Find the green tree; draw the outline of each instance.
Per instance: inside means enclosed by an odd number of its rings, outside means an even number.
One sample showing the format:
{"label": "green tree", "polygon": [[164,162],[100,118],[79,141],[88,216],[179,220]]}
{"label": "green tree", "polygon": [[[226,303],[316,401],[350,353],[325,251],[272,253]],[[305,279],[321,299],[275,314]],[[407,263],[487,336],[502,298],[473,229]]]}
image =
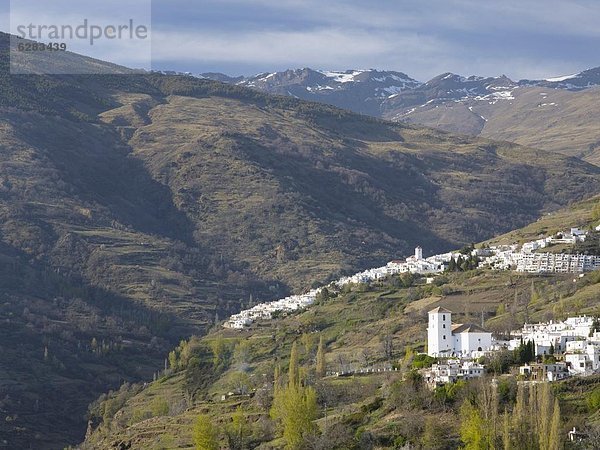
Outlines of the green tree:
{"label": "green tree", "polygon": [[299,384],[299,379],[298,358],[298,354],[296,342],[294,342],[291,349],[289,365],[288,372],[288,383],[289,387],[295,386],[295,385]]}
{"label": "green tree", "polygon": [[451,258],[448,264],[447,271],[450,272],[455,272],[457,267],[456,262],[454,259],[455,258]]}
{"label": "green tree", "polygon": [[596,333],[596,331],[600,332],[600,320],[598,317],[594,317],[594,319],[591,327],[590,328],[589,337],[592,337],[595,331]]}
{"label": "green tree", "polygon": [[412,287],[415,281],[415,276],[410,272],[405,272],[400,275],[400,281],[403,287],[407,288]]}
{"label": "green tree", "polygon": [[561,421],[560,406],[557,398],[554,401],[553,413],[550,425],[548,450],[559,450],[561,447],[561,433],[560,435]]}
{"label": "green tree", "polygon": [[600,409],[600,387],[596,387],[588,397],[587,399],[587,403],[589,410],[593,413]]}
{"label": "green tree", "polygon": [[460,416],[461,420],[460,431],[460,438],[465,445],[463,448],[466,450],[480,450],[489,448],[485,444],[484,422],[477,408],[467,399],[462,405],[460,409]]}
{"label": "green tree", "polygon": [[166,400],[162,396],[158,396],[153,399],[151,405],[152,415],[155,417],[168,415],[169,411],[169,406]]}
{"label": "green tree", "polygon": [[506,409],[503,415],[503,430],[502,434],[503,442],[503,449],[506,450],[511,450],[512,448],[511,438],[510,419],[507,411]]}
{"label": "green tree", "polygon": [[205,415],[201,415],[197,417],[193,430],[193,440],[196,450],[219,450],[219,446],[218,433],[216,428],[211,422],[209,417]]}
{"label": "green tree", "polygon": [[227,438],[230,450],[242,450],[247,448],[248,441],[251,434],[251,430],[244,412],[240,405],[232,415],[231,421],[226,428]]}
{"label": "green tree", "polygon": [[168,356],[169,366],[174,371],[178,369],[178,361],[177,354],[175,350],[174,350],[170,352]]}
{"label": "green tree", "polygon": [[600,220],[600,202],[594,206],[592,210],[592,220],[595,221]]}
{"label": "green tree", "polygon": [[250,362],[251,359],[252,349],[250,342],[246,340],[241,340],[235,345],[233,357],[238,366],[243,366]]}
{"label": "green tree", "polygon": [[286,450],[296,450],[302,448],[307,436],[313,434],[316,429],[314,422],[317,417],[317,398],[315,390],[309,386],[305,386],[299,374],[298,360],[296,344],[294,343],[292,347],[288,372],[288,382],[286,386],[281,386],[277,378],[275,382],[273,404],[271,411],[271,417],[278,423],[286,444]]}
{"label": "green tree", "polygon": [[213,363],[215,367],[224,367],[227,363],[227,346],[224,338],[220,336],[211,341],[210,347],[213,354]]}
{"label": "green tree", "polygon": [[323,337],[321,334],[319,341],[316,358],[316,373],[319,378],[323,378],[326,374],[326,365],[325,358],[324,341]]}

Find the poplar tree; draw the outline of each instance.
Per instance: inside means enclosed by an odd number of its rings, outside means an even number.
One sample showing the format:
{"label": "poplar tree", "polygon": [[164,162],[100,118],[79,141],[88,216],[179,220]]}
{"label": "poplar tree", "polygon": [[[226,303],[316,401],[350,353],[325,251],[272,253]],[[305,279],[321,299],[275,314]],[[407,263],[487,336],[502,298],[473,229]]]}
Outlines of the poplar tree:
{"label": "poplar tree", "polygon": [[548,450],[559,450],[561,443],[560,434],[561,422],[559,400],[555,398],[554,403],[553,413],[550,425],[549,437],[549,441]]}
{"label": "poplar tree", "polygon": [[218,432],[208,416],[204,415],[199,415],[196,420],[193,431],[193,439],[195,447],[195,450],[219,450]]}
{"label": "poplar tree", "polygon": [[289,365],[288,372],[288,387],[292,387],[298,384],[299,380],[298,359],[298,355],[296,342],[294,342],[291,349]]}
{"label": "poplar tree", "polygon": [[503,435],[502,433],[503,441],[503,449],[506,450],[510,450],[512,449],[511,440],[511,436],[510,421],[508,413],[506,409],[505,410],[503,416]]}
{"label": "poplar tree", "polygon": [[311,386],[306,386],[300,374],[296,344],[294,343],[291,350],[287,386],[277,387],[277,380],[275,386],[273,404],[270,414],[272,418],[278,422],[280,430],[286,443],[286,450],[296,450],[302,448],[307,435],[314,433],[316,429],[314,422],[317,417],[317,398],[315,390]]}
{"label": "poplar tree", "polygon": [[242,450],[247,447],[247,442],[251,432],[247,419],[241,406],[239,406],[233,414],[231,423],[227,426],[226,431],[230,450]]}
{"label": "poplar tree", "polygon": [[323,378],[326,374],[326,367],[324,349],[324,343],[323,336],[320,336],[317,353],[316,358],[316,373],[319,378]]}

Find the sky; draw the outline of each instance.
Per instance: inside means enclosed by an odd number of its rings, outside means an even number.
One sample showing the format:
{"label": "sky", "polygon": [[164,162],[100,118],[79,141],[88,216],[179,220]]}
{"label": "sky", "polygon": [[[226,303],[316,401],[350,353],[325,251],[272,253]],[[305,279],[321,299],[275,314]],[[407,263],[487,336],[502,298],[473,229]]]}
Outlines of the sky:
{"label": "sky", "polygon": [[[361,69],[370,68],[401,71],[422,82],[446,71],[466,75],[498,76],[504,74],[514,79],[535,79],[569,74],[600,65],[600,0],[370,0],[152,0],[152,68],[159,70],[189,71],[195,74],[203,72],[221,72],[231,75],[246,75],[305,67],[330,70]],[[135,52],[124,49],[120,54],[110,53],[104,57],[135,67]],[[64,11],[68,11],[71,0],[53,0],[52,5],[64,5]],[[111,11],[95,13],[111,15]]]}

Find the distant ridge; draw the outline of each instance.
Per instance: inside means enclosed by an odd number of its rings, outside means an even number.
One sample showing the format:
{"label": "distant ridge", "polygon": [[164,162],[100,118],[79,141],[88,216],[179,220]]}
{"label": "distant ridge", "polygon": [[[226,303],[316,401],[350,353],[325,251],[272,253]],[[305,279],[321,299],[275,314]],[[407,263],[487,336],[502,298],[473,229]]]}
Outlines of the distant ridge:
{"label": "distant ridge", "polygon": [[514,81],[504,75],[496,77],[464,76],[447,72],[422,83],[401,72],[370,70],[325,71],[307,68],[262,74],[250,77],[231,77],[216,73],[200,74],[201,77],[253,88],[262,91],[330,104],[360,113],[383,118],[429,126],[449,131],[506,140],[579,157],[596,164],[600,164],[600,127],[596,126],[600,113],[600,66],[573,74],[538,80],[524,80]]}

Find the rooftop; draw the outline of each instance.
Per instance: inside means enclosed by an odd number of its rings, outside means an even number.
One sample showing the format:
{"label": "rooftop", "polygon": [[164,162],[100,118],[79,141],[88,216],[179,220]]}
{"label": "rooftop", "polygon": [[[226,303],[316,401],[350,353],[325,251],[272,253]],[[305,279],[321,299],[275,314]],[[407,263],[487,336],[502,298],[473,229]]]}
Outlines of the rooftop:
{"label": "rooftop", "polygon": [[451,311],[440,306],[439,306],[434,309],[430,311],[429,310],[429,314],[434,313],[450,313],[451,315]]}

